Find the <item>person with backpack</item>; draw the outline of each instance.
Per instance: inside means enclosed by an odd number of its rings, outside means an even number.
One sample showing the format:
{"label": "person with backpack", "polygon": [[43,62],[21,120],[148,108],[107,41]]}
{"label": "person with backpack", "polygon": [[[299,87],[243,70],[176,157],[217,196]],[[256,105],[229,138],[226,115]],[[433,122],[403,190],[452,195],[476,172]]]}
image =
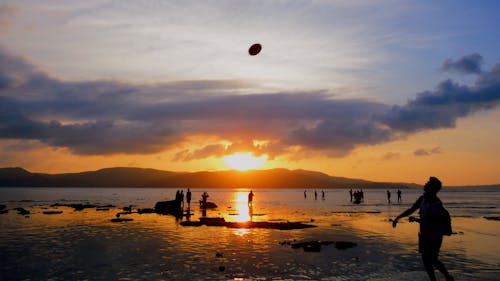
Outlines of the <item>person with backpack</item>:
{"label": "person with backpack", "polygon": [[451,220],[449,214],[436,194],[440,191],[442,186],[441,182],[435,177],[430,177],[428,182],[424,185],[424,194],[417,199],[413,206],[400,214],[393,221],[393,227],[396,227],[398,220],[402,218],[410,215],[419,209],[420,218],[410,217],[410,222],[415,221],[420,222],[419,241],[419,251],[421,254],[424,267],[431,281],[435,281],[436,279],[434,268],[438,269],[445,277],[446,281],[454,281],[454,278],[450,275],[442,262],[438,258],[439,253],[443,238],[443,235],[451,235]]}

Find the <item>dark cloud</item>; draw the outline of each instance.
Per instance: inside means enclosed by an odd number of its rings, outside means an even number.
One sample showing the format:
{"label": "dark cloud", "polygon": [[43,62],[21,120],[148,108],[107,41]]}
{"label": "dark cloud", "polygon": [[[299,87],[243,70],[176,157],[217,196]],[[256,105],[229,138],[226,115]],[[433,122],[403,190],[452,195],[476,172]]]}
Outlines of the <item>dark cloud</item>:
{"label": "dark cloud", "polygon": [[441,71],[452,71],[457,72],[463,74],[477,74],[482,72],[481,65],[483,61],[483,57],[477,53],[464,56],[457,60],[449,59],[446,60],[441,67]]}
{"label": "dark cloud", "polygon": [[[319,152],[331,156],[344,156],[358,146],[384,143],[418,131],[440,128],[453,127],[457,119],[477,111],[497,106],[500,99],[500,65],[495,66],[492,71],[481,73],[473,86],[460,85],[450,80],[442,82],[435,90],[421,93],[405,105],[392,106],[378,102],[356,99],[335,99],[325,91],[308,92],[253,94],[243,94],[251,84],[244,81],[234,80],[212,81],[181,81],[148,85],[130,84],[113,81],[91,81],[75,82],[56,79],[38,70],[23,59],[0,49],[0,138],[33,141],[38,141],[54,147],[64,147],[78,154],[155,153],[176,145],[184,144],[194,136],[214,140],[204,146],[179,152],[174,158],[180,161],[216,157],[239,151],[252,151],[255,155],[268,154],[270,158],[286,153],[292,153],[296,156]],[[254,139],[266,142],[254,143]]]}
{"label": "dark cloud", "polygon": [[415,150],[414,153],[415,156],[428,156],[434,154],[438,154],[442,153],[442,149],[439,147],[435,147],[431,149],[427,149],[421,148]]}
{"label": "dark cloud", "polygon": [[490,109],[496,106],[500,103],[500,64],[497,64],[490,72],[486,72],[479,76],[476,82],[473,86],[460,85],[450,80],[440,83],[434,91],[429,91],[418,94],[415,99],[402,106],[396,105],[391,108],[388,112],[379,117],[381,122],[387,125],[393,130],[408,133],[424,130],[454,127],[458,118],[466,116],[477,111]]}

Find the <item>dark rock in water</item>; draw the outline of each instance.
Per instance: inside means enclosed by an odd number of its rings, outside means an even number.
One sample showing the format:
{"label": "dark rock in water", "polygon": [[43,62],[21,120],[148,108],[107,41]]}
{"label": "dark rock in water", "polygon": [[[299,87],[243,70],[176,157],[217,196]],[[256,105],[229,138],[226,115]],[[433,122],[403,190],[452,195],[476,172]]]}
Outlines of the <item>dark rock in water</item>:
{"label": "dark rock in water", "polygon": [[6,208],[6,205],[0,204],[0,211]]}
{"label": "dark rock in water", "polygon": [[321,246],[324,245],[329,245],[335,243],[332,241],[307,241],[309,242],[292,243],[291,246],[294,249],[302,248],[305,252],[320,252],[321,250]]}
{"label": "dark rock in water", "polygon": [[160,201],[156,203],[154,208],[157,213],[162,214],[170,214],[177,215],[181,213],[182,213],[181,202],[178,200],[172,200],[168,201]]}
{"label": "dark rock in water", "polygon": [[[271,229],[288,230],[299,229],[312,228],[317,227],[314,225],[306,224],[298,222],[249,222],[249,228],[266,228]],[[235,224],[228,227],[231,227],[243,228],[245,227],[245,223],[233,223]]]}
{"label": "dark rock in water", "polygon": [[335,248],[340,249],[338,250],[343,250],[357,246],[357,244],[352,242],[340,241],[336,242],[332,241],[307,241],[309,242],[305,242],[293,243],[291,244],[291,248],[296,249],[302,248],[305,252],[320,252],[321,250],[321,246],[326,245],[335,244]]}
{"label": "dark rock in water", "polygon": [[337,241],[339,242],[335,242],[335,247],[340,250],[343,250],[357,246],[357,243],[345,241]]}
{"label": "dark rock in water", "polygon": [[219,271],[225,271],[225,266],[219,266]]}
{"label": "dark rock in water", "polygon": [[220,252],[216,253],[216,257],[220,258],[223,257],[222,253],[218,253]]}
{"label": "dark rock in water", "polygon": [[151,208],[146,208],[142,209],[137,209],[137,213],[141,214],[146,213],[156,213],[156,210]]}
{"label": "dark rock in water", "polygon": [[205,224],[199,221],[183,221],[179,223],[181,224],[179,225],[186,226],[196,226],[196,227],[204,225]]}
{"label": "dark rock in water", "polygon": [[132,206],[131,205],[127,207],[123,207],[123,211],[128,212],[132,212]]}
{"label": "dark rock in water", "polygon": [[500,217],[496,216],[486,216],[482,217],[488,220],[493,220],[497,221],[500,220]]}
{"label": "dark rock in water", "polygon": [[54,214],[59,214],[63,213],[63,211],[53,210],[51,211],[43,211],[43,214],[49,215]]}
{"label": "dark rock in water", "polygon": [[203,225],[210,226],[223,226],[231,228],[259,228],[278,229],[283,230],[300,229],[316,227],[317,226],[305,224],[298,222],[244,222],[227,222],[224,218],[216,217],[212,218],[208,217],[202,217],[199,222],[195,222],[187,221],[179,223],[183,226],[199,226]]}
{"label": "dark rock in water", "polygon": [[112,221],[110,222],[120,222],[133,221],[133,219],[131,218],[114,218],[110,220]]}
{"label": "dark rock in water", "polygon": [[29,215],[30,213],[31,212],[23,208],[19,207],[14,209],[18,211],[18,214],[23,215]]}
{"label": "dark rock in water", "polygon": [[68,204],[54,203],[56,204],[52,204],[51,207],[70,207],[74,208],[75,211],[81,211],[85,209],[86,208],[94,208],[98,207],[98,206],[90,204]]}
{"label": "dark rock in water", "polygon": [[305,245],[303,248],[304,251],[307,252],[320,252],[321,250],[321,244],[317,243],[310,243],[312,244]]}
{"label": "dark rock in water", "polygon": [[0,214],[3,214],[8,213],[8,210],[0,210]]}
{"label": "dark rock in water", "polygon": [[199,203],[200,201],[200,208],[205,209],[214,209],[218,207],[214,202],[204,202],[200,200]]}

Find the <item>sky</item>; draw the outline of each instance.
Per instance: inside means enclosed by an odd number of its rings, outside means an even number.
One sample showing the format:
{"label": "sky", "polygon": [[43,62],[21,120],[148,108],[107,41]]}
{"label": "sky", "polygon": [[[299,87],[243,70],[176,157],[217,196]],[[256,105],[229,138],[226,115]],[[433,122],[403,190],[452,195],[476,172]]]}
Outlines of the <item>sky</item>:
{"label": "sky", "polygon": [[[234,1],[178,1],[106,0],[72,1],[0,0],[0,167],[22,167],[34,172],[54,173],[75,172],[118,166],[150,168],[173,171],[210,171],[236,168],[235,161],[253,161],[258,169],[284,168],[320,171],[330,175],[380,181],[425,183],[429,176],[437,176],[446,185],[500,184],[500,13],[500,1],[304,1]],[[247,48],[259,42],[263,49],[258,55],[250,56]]]}

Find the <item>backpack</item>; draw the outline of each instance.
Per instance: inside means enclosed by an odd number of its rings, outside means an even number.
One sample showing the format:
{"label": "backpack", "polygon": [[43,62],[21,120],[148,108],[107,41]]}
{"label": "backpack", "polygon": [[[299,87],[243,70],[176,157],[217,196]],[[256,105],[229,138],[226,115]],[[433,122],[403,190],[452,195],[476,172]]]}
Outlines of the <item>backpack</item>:
{"label": "backpack", "polygon": [[420,206],[420,218],[430,223],[431,227],[436,229],[440,229],[443,235],[449,236],[452,235],[451,217],[448,211],[444,207],[438,197],[427,202],[424,196]]}
{"label": "backpack", "polygon": [[441,223],[443,227],[443,234],[448,236],[452,235],[452,228],[451,221],[451,217],[448,211],[443,207],[442,206]]}

